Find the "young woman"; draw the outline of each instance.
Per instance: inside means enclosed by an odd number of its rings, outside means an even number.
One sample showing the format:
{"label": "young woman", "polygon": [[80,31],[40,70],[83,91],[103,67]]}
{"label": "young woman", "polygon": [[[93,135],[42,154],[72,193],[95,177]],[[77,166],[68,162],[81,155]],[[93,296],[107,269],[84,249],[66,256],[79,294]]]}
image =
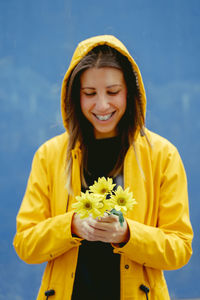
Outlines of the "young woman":
{"label": "young woman", "polygon": [[[63,121],[67,132],[48,141],[39,148],[35,155],[25,195],[17,219],[17,231],[14,241],[14,246],[20,258],[29,263],[37,263],[48,262],[37,299],[75,300],[80,299],[119,299],[123,300],[140,299],[162,300],[170,299],[162,270],[171,270],[180,268],[187,263],[192,253],[191,244],[193,235],[189,217],[186,175],[182,162],[177,150],[170,142],[145,128],[146,96],[140,72],[135,62],[123,44],[113,36],[97,36],[79,43],[63,82],[61,100]],[[122,227],[116,215],[108,215],[100,219],[87,218],[82,220],[73,210],[72,204],[77,200],[74,198],[101,176],[113,178],[114,182],[132,191],[137,204],[127,215]]]}

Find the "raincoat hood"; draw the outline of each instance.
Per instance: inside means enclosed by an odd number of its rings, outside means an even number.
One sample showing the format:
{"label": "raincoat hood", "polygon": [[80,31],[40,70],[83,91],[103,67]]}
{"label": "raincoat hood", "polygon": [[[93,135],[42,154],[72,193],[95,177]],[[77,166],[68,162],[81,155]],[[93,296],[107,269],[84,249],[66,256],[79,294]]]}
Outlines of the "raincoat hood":
{"label": "raincoat hood", "polygon": [[123,55],[127,57],[131,64],[133,68],[139,88],[142,104],[144,117],[145,117],[146,109],[146,98],[145,91],[140,71],[136,63],[122,42],[115,37],[111,35],[100,35],[102,36],[98,36],[92,37],[81,42],[80,42],[75,50],[68,69],[64,77],[62,85],[61,94],[61,109],[63,121],[64,126],[67,131],[68,129],[68,125],[66,121],[66,100],[65,102],[67,91],[67,83],[70,75],[72,71],[75,67],[81,60],[82,58],[88,54],[91,50],[97,46],[103,45],[107,45],[111,47],[116,49],[118,51]]}

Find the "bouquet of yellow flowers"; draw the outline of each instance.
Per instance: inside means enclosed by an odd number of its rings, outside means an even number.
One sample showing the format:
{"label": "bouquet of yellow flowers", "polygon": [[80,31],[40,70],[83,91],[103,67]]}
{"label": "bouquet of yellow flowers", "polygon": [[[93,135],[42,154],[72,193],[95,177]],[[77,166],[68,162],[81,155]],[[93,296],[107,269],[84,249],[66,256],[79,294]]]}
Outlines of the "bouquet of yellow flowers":
{"label": "bouquet of yellow flowers", "polygon": [[125,214],[132,209],[136,202],[133,196],[132,192],[129,192],[129,188],[123,190],[121,186],[118,186],[116,190],[114,190],[115,184],[113,184],[112,178],[107,178],[103,177],[98,179],[98,181],[95,181],[93,185],[88,187],[90,188],[85,193],[81,192],[81,195],[76,197],[77,202],[72,205],[75,211],[82,219],[91,216],[94,218],[101,218],[105,213],[117,215],[119,218],[120,225],[123,226],[124,219],[123,214]]}

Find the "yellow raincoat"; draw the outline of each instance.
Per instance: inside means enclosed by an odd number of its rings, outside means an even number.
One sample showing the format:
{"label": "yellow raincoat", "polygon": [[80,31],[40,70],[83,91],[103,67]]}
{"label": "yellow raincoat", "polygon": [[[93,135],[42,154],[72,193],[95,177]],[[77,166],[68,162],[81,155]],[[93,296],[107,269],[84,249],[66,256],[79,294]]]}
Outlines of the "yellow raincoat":
{"label": "yellow raincoat", "polygon": [[[146,294],[140,289],[141,283],[150,289],[148,296],[149,300],[165,300],[170,299],[162,270],[171,270],[180,268],[188,262],[192,252],[191,245],[193,234],[189,218],[186,176],[182,162],[177,150],[170,142],[145,128],[151,147],[146,138],[137,133],[135,137],[135,151],[132,145],[126,155],[124,163],[124,188],[130,187],[138,204],[128,213],[127,220],[130,230],[130,239],[122,248],[113,246],[113,252],[121,255],[120,267],[121,289],[121,300],[146,299]],[[48,299],[67,300],[71,298],[76,269],[78,251],[82,240],[71,236],[71,223],[73,212],[70,206],[76,199],[69,195],[65,185],[66,179],[65,165],[68,136],[66,131],[65,133],[48,141],[39,148],[34,157],[31,172],[26,191],[17,219],[17,232],[14,239],[14,246],[19,257],[26,262],[36,264],[44,262],[48,262],[46,267],[37,300],[46,300],[45,291],[52,289],[56,292]],[[137,74],[143,103],[143,109],[145,115],[146,99],[141,76],[138,67],[122,43],[113,36],[98,36],[79,43],[63,82],[61,100],[63,120],[66,129],[64,100],[66,95],[66,83],[71,71],[80,60],[84,56],[94,47],[101,44],[108,44],[127,56]],[[75,195],[79,195],[81,190],[80,177],[80,169],[81,151],[77,145],[72,152],[73,162],[72,174],[73,188]]]}

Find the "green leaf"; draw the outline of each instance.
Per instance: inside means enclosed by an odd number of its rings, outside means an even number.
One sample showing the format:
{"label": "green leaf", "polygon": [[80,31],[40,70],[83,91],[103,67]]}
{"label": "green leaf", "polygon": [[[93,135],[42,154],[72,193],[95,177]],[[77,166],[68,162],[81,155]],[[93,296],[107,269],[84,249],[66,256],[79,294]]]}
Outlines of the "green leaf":
{"label": "green leaf", "polygon": [[118,216],[121,227],[123,227],[124,217],[122,212],[120,211],[115,210],[117,209],[112,209],[110,212],[111,214],[116,215]]}

